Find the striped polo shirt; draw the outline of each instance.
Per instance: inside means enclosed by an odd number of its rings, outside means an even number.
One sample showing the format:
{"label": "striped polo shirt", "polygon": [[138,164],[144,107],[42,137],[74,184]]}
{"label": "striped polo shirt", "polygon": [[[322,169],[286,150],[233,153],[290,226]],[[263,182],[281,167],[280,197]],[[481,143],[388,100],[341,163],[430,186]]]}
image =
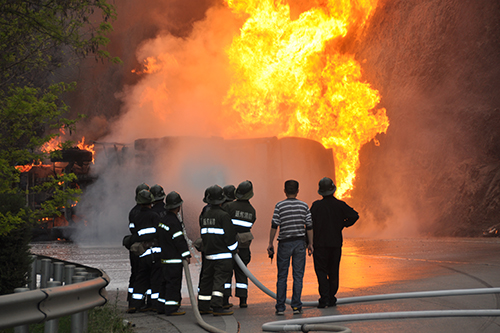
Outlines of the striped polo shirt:
{"label": "striped polo shirt", "polygon": [[288,198],[277,203],[275,207],[272,222],[272,228],[276,229],[276,228],[280,227],[279,234],[277,240],[280,241],[305,238],[306,234],[306,230],[312,230],[312,223],[311,214],[306,203],[295,198]]}

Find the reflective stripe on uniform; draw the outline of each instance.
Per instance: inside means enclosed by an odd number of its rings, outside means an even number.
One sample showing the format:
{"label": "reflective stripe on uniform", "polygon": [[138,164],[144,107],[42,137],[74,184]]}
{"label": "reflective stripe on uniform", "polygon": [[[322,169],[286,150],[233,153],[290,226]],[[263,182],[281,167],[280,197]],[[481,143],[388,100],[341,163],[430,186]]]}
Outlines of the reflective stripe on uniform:
{"label": "reflective stripe on uniform", "polygon": [[142,300],[143,298],[143,294],[134,293],[133,295],[132,293],[132,297],[133,299]]}
{"label": "reflective stripe on uniform", "polygon": [[161,263],[162,262],[164,264],[180,263],[182,263],[182,259],[162,259]]}
{"label": "reflective stripe on uniform", "polygon": [[202,228],[201,230],[201,234],[214,234],[223,235],[224,233],[224,229],[220,228]]}
{"label": "reflective stripe on uniform", "polygon": [[161,247],[154,247],[149,249],[148,249],[141,255],[140,256],[140,257],[144,257],[153,253],[161,253]]}
{"label": "reflective stripe on uniform", "polygon": [[158,223],[160,224],[158,226],[167,231],[169,231],[169,227],[166,225],[162,223]]}
{"label": "reflective stripe on uniform", "polygon": [[179,305],[179,302],[175,301],[171,301],[173,300],[169,301],[165,301],[165,305]]}
{"label": "reflective stripe on uniform", "polygon": [[229,250],[232,251],[236,250],[236,249],[238,246],[238,241],[235,242],[235,243],[229,246],[228,247]]}
{"label": "reflective stripe on uniform", "polygon": [[231,259],[232,258],[232,254],[230,253],[218,253],[220,254],[206,255],[205,257],[206,259],[211,260],[227,259]]}
{"label": "reflective stripe on uniform", "polygon": [[164,304],[166,302],[165,299],[159,298],[158,297],[157,301]]}
{"label": "reflective stripe on uniform", "polygon": [[128,292],[132,294],[134,292],[134,288],[128,288]]}
{"label": "reflective stripe on uniform", "polygon": [[158,299],[159,297],[159,293],[152,293],[150,297],[152,298],[150,299]]}
{"label": "reflective stripe on uniform", "polygon": [[129,228],[135,228],[135,224],[133,223],[129,223]]}
{"label": "reflective stripe on uniform", "polygon": [[179,231],[175,233],[174,234],[172,237],[172,239],[175,239],[176,237],[184,235],[183,234],[183,232],[181,231]]}
{"label": "reflective stripe on uniform", "polygon": [[209,301],[211,300],[211,296],[199,295],[198,294],[198,299],[202,301]]}
{"label": "reflective stripe on uniform", "polygon": [[212,296],[221,297],[223,297],[223,293],[219,291],[212,291]]}
{"label": "reflective stripe on uniform", "polygon": [[148,234],[152,234],[156,232],[156,228],[152,227],[148,227],[150,228],[145,228],[138,231],[138,235],[140,236]]}
{"label": "reflective stripe on uniform", "polygon": [[150,289],[149,288],[146,292],[147,295],[151,295],[152,294],[152,290]]}
{"label": "reflective stripe on uniform", "polygon": [[236,283],[236,288],[245,289],[249,288],[248,287],[248,285],[243,283]]}
{"label": "reflective stripe on uniform", "polygon": [[252,224],[254,223],[250,222],[237,219],[232,219],[233,226],[234,225],[236,225],[244,227],[250,228],[254,225]]}
{"label": "reflective stripe on uniform", "polygon": [[190,251],[186,251],[180,255],[183,257],[185,257],[190,255]]}
{"label": "reflective stripe on uniform", "polygon": [[231,289],[232,286],[231,283],[225,283],[224,287],[226,288],[224,289]]}

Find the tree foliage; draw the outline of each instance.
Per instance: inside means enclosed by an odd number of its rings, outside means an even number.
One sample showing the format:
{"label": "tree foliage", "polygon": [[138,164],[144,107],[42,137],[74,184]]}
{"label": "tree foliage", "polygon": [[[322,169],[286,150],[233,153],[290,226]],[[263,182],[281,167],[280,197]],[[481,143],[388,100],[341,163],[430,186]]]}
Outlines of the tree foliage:
{"label": "tree foliage", "polygon": [[[62,100],[62,96],[75,88],[75,83],[59,82],[55,80],[54,72],[68,66],[76,66],[82,57],[94,56],[96,60],[105,61],[120,62],[119,58],[112,58],[105,48],[109,40],[104,36],[112,30],[111,21],[116,18],[115,7],[104,0],[0,0],[0,195],[24,198],[27,194],[25,189],[19,188],[20,172],[16,166],[32,163],[39,163],[50,156],[39,148],[59,134],[52,130],[62,128],[72,131],[77,120],[64,118],[69,108]],[[54,175],[45,184],[29,188],[30,192],[43,191],[51,194],[50,199],[43,202],[39,210],[31,211],[24,205],[0,209],[0,236],[5,236],[14,231],[36,221],[45,216],[52,216],[60,214],[60,209],[71,200],[75,200],[80,190],[66,186],[76,179],[73,174]]]}

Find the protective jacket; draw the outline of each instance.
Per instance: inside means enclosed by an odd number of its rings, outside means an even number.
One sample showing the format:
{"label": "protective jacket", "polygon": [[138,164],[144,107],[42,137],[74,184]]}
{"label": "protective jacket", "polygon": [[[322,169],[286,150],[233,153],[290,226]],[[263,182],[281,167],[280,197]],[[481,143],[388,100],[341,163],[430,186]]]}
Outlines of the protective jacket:
{"label": "protective jacket", "polygon": [[165,217],[159,225],[159,243],[162,250],[162,264],[182,263],[182,259],[191,256],[182,228],[181,224],[176,215],[170,211],[166,211]]}
{"label": "protective jacket", "polygon": [[139,212],[130,222],[129,227],[132,234],[131,241],[133,243],[140,242],[145,244],[146,251],[139,256],[143,257],[157,253],[161,253],[161,249],[158,245],[158,238],[157,227],[161,221],[159,215],[148,207],[142,206]]}
{"label": "protective jacket", "polygon": [[339,200],[332,195],[323,197],[323,199],[315,201],[310,208],[313,224],[313,243],[315,247],[341,247],[343,242],[342,232],[342,228],[351,226],[360,218],[357,212],[343,201]]}
{"label": "protective jacket", "polygon": [[219,206],[214,205],[208,210],[201,214],[199,222],[200,224],[200,232],[203,243],[203,250],[206,260],[230,259],[235,252],[238,246],[238,242],[236,240],[236,232],[231,220],[231,216]]}

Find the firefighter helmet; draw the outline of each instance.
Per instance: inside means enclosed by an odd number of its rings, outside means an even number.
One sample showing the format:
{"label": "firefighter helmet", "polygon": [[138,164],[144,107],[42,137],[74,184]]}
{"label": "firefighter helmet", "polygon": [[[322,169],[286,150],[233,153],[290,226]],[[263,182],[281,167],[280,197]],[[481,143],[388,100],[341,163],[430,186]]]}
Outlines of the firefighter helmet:
{"label": "firefighter helmet", "polygon": [[168,210],[171,210],[176,208],[180,206],[183,202],[182,198],[181,198],[180,194],[175,191],[171,191],[166,197],[166,204],[165,208]]}
{"label": "firefighter helmet", "polygon": [[150,190],[150,188],[148,184],[144,183],[141,184],[137,186],[135,192],[136,192],[136,196],[141,190]]}
{"label": "firefighter helmet", "polygon": [[155,185],[154,185],[150,188],[150,192],[152,193],[154,197],[154,201],[158,201],[163,200],[166,196],[163,187],[157,184]]}
{"label": "firefighter helmet", "polygon": [[136,199],[137,204],[141,205],[142,204],[150,204],[154,201],[154,197],[149,190],[143,189],[137,194]]}
{"label": "firefighter helmet", "polygon": [[227,185],[223,187],[223,190],[226,197],[226,200],[228,200],[232,201],[236,199],[235,195],[235,191],[236,189],[234,185]]}
{"label": "firefighter helmet", "polygon": [[213,185],[208,188],[205,192],[205,202],[210,204],[217,205],[222,204],[226,199],[226,197],[222,188],[218,185]]}
{"label": "firefighter helmet", "polygon": [[337,189],[335,184],[333,183],[332,179],[328,178],[329,177],[324,177],[319,181],[319,185],[318,194],[322,195],[323,196],[328,196],[333,194],[336,190]]}
{"label": "firefighter helmet", "polygon": [[235,197],[239,200],[248,200],[253,197],[254,193],[253,192],[253,186],[251,181],[247,180],[239,184],[235,192]]}

